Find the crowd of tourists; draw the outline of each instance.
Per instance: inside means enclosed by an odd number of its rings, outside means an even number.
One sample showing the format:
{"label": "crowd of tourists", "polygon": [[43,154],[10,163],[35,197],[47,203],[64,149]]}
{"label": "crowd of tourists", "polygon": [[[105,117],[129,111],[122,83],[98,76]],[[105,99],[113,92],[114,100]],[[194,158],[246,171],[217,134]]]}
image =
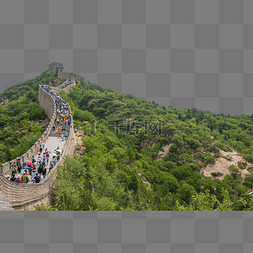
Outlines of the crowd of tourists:
{"label": "crowd of tourists", "polygon": [[27,183],[31,182],[35,183],[39,183],[41,180],[45,179],[46,175],[51,172],[57,161],[60,159],[61,151],[58,146],[52,153],[52,159],[49,163],[49,159],[51,152],[52,151],[45,148],[44,153],[43,151],[44,147],[44,143],[40,143],[40,147],[39,145],[40,150],[36,158],[32,155],[32,159],[22,163],[20,159],[17,159],[17,162],[12,164],[11,173],[12,177],[6,174],[6,178],[13,182],[26,184]]}
{"label": "crowd of tourists", "polygon": [[58,88],[63,89],[68,86],[69,86],[74,83],[74,80],[71,76],[68,80],[58,87]]}
{"label": "crowd of tourists", "polygon": [[[48,173],[52,170],[56,163],[60,158],[62,152],[59,148],[59,145],[53,152],[46,148],[44,149],[45,144],[41,142],[39,145],[39,152],[36,158],[33,156],[31,161],[28,160],[22,164],[20,159],[17,159],[17,162],[12,164],[11,172],[12,176],[6,175],[6,178],[13,182],[26,184],[30,182],[37,183],[44,179]],[[69,129],[71,125],[71,119],[72,115],[70,112],[68,103],[50,89],[52,88],[48,85],[42,85],[42,88],[48,92],[54,99],[56,104],[56,116],[55,120],[51,134],[55,134],[64,141],[64,138],[67,139],[69,134]]]}

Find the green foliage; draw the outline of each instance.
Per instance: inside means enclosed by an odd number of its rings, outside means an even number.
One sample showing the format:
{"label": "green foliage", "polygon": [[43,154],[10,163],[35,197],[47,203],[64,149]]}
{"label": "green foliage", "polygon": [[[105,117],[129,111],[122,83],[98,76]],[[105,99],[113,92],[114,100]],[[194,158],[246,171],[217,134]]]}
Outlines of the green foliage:
{"label": "green foliage", "polygon": [[245,169],[247,166],[247,164],[245,163],[239,163],[238,166],[240,169]]}
{"label": "green foliage", "polygon": [[95,116],[93,114],[86,110],[83,111],[79,109],[75,109],[74,111],[73,109],[73,118],[74,120],[78,120],[82,122],[82,121],[86,121],[90,122],[95,119]]}
{"label": "green foliage", "polygon": [[47,208],[43,202],[40,206],[39,204],[33,206],[35,209],[35,211],[55,211],[55,209],[51,206],[49,205]]}
{"label": "green foliage", "polygon": [[55,207],[59,210],[89,210],[91,206],[94,209],[98,208],[96,202],[91,194],[91,183],[89,182],[87,172],[82,161],[79,159],[72,159],[66,156],[63,166],[58,166],[57,173],[57,178],[54,184],[53,190],[57,197],[54,198],[55,203]]}
{"label": "green foliage", "polygon": [[23,83],[18,83],[6,88],[0,95],[0,101],[9,100],[7,103],[0,104],[0,164],[4,163],[17,157],[24,154],[39,138],[44,131],[46,127],[40,127],[40,122],[47,120],[48,124],[49,121],[38,101],[38,87],[42,84],[47,84],[55,78],[55,73],[44,71],[41,75],[26,81]]}
{"label": "green foliage", "polygon": [[[199,174],[200,169],[209,164],[215,164],[215,159],[219,157],[219,150],[230,151],[230,147],[242,151],[245,158],[253,161],[252,149],[250,149],[251,139],[249,134],[252,129],[251,125],[252,119],[243,115],[243,125],[237,116],[231,116],[217,115],[207,111],[203,112],[196,109],[177,110],[169,105],[167,109],[146,101],[136,99],[131,95],[124,95],[113,92],[109,89],[103,89],[89,82],[84,82],[82,77],[80,77],[82,87],[73,89],[66,97],[66,101],[73,101],[75,124],[83,121],[82,112],[87,112],[97,118],[106,120],[103,125],[105,132],[94,132],[83,138],[83,143],[86,148],[84,156],[79,159],[84,160],[87,173],[94,186],[95,196],[91,195],[96,204],[92,204],[91,210],[181,210],[218,210],[227,210],[231,208],[237,209],[242,207],[243,200],[236,198],[244,195],[246,189],[253,186],[253,180],[249,175],[243,185],[240,173],[235,170],[231,170],[231,175],[225,176],[223,182],[215,178],[222,176],[220,172],[213,174],[214,179],[205,177]],[[152,132],[147,133],[141,132],[136,135],[126,134],[126,125],[121,125],[121,129],[117,135],[115,129],[109,129],[109,120],[121,119],[123,123],[126,118],[133,118],[143,124],[140,131],[144,131],[144,119],[161,119],[163,127],[162,136]],[[164,152],[163,157],[156,160],[160,151]],[[88,124],[83,124],[86,133],[88,133]],[[144,176],[150,185],[142,183]],[[96,97],[97,102],[89,103]],[[227,199],[227,194],[232,197]],[[214,152],[213,156],[209,152]]]}
{"label": "green foliage", "polygon": [[215,164],[215,157],[211,155],[207,155],[205,159],[205,160],[207,164],[210,163],[211,164]]}
{"label": "green foliage", "polygon": [[197,140],[190,137],[185,139],[187,140],[186,141],[188,145],[190,145],[191,148],[196,149],[201,146],[201,143]]}
{"label": "green foliage", "polygon": [[[61,96],[69,102],[73,113],[74,126],[83,128],[85,135],[82,139],[85,150],[83,156],[76,158],[67,157],[63,165],[58,168],[56,181],[53,186],[53,206],[47,208],[57,210],[95,210],[99,211],[122,210],[200,210],[204,211],[253,210],[253,197],[246,194],[253,186],[253,172],[247,175],[244,181],[239,169],[244,169],[246,164],[238,164],[238,168],[232,165],[230,174],[220,181],[221,172],[212,173],[213,178],[204,176],[200,174],[201,169],[209,164],[215,164],[215,159],[219,157],[219,150],[229,151],[236,150],[249,162],[253,162],[252,133],[252,116],[241,115],[237,116],[226,115],[191,109],[178,110],[170,106],[166,108],[155,103],[137,99],[131,94],[125,95],[114,92],[110,89],[103,89],[78,75],[74,75],[80,82],[80,86],[74,87],[68,94],[62,92]],[[37,95],[38,85],[54,80],[57,73],[46,73],[23,84],[18,84],[13,88],[6,89],[0,97],[11,99],[6,105],[0,106],[0,158],[3,162],[22,154],[30,147],[42,131],[38,121],[46,118],[41,107],[38,106]],[[125,130],[132,130],[125,123],[127,118],[133,118],[139,125],[139,134],[130,134]],[[109,128],[109,121],[120,119],[120,130],[117,134],[114,128]],[[159,119],[162,123],[162,132],[156,131],[160,125],[154,126],[154,122]],[[48,210],[44,205],[35,207],[39,210]],[[146,128],[145,119],[149,119],[149,132]]]}

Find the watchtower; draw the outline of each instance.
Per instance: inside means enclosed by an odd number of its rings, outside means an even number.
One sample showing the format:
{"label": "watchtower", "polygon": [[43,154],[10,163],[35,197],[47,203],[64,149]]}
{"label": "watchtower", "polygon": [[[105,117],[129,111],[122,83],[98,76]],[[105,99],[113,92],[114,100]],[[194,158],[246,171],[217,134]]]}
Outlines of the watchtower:
{"label": "watchtower", "polygon": [[50,63],[49,66],[49,71],[56,71],[56,68],[58,68],[58,71],[64,71],[64,68],[62,63],[52,62],[54,63]]}
{"label": "watchtower", "polygon": [[64,68],[62,63],[54,62],[52,63],[50,63],[49,66],[49,71],[56,71],[57,68],[58,70],[58,78],[61,78],[67,80],[69,77],[69,73],[64,71]]}

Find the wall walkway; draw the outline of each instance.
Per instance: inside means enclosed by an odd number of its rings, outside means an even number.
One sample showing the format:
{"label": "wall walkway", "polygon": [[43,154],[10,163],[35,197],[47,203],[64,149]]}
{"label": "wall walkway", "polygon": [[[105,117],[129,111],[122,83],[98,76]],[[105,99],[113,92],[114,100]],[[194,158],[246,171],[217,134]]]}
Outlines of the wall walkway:
{"label": "wall walkway", "polygon": [[[75,136],[73,128],[73,119],[71,116],[71,124],[69,132],[69,136],[66,141],[64,145],[62,150],[62,154],[60,159],[50,173],[44,180],[37,184],[18,184],[6,179],[4,175],[7,174],[11,175],[11,164],[16,163],[16,159],[15,159],[4,164],[0,165],[0,203],[5,203],[1,201],[1,193],[7,199],[11,206],[16,210],[34,210],[33,205],[43,203],[47,204],[50,200],[51,187],[56,177],[57,165],[63,164],[64,155],[73,155],[75,147]],[[43,108],[46,114],[51,120],[45,131],[35,144],[24,154],[18,158],[21,158],[21,162],[25,162],[28,158],[29,160],[38,154],[40,142],[46,143],[52,131],[53,126],[56,118],[56,106],[55,99],[46,91],[39,85],[38,98],[39,102]],[[6,209],[3,205],[2,210]],[[5,205],[9,207],[8,203]],[[71,108],[69,109],[71,114]]]}

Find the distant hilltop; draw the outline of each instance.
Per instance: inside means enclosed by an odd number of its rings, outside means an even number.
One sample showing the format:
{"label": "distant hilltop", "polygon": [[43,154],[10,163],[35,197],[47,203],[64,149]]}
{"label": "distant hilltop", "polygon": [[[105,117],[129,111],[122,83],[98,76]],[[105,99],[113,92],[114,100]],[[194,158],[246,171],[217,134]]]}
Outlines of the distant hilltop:
{"label": "distant hilltop", "polygon": [[49,71],[56,71],[58,68],[58,78],[61,78],[66,80],[69,79],[69,73],[65,71],[64,70],[63,64],[61,63],[55,62],[53,62],[49,64]]}

